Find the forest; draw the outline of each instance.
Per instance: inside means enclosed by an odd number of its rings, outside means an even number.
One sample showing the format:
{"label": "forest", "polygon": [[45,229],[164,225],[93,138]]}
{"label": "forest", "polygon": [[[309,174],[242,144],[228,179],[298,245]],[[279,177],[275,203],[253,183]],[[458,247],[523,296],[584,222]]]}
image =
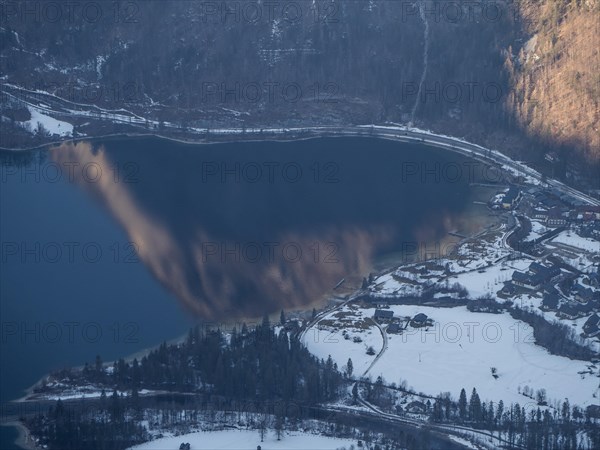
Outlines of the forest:
{"label": "forest", "polygon": [[[394,399],[399,391],[423,397],[421,416],[433,425],[453,424],[483,430],[513,449],[574,450],[599,447],[600,443],[598,422],[600,411],[592,407],[571,406],[567,398],[560,404],[549,404],[544,391],[526,387],[522,391],[524,403],[506,405],[501,401],[496,404],[481,399],[474,387],[468,400],[465,388],[456,399],[448,392],[432,397],[407,391],[404,386],[389,385],[381,376],[375,382],[355,376],[351,359],[340,369],[331,359],[317,360],[282,326],[278,334],[266,315],[260,324],[252,328],[245,326],[225,333],[218,329],[192,329],[182,343],[169,345],[164,343],[139,360],[118,360],[112,366],[104,364],[100,356],[79,370],[66,369],[53,375],[64,384],[102,386],[102,396],[96,400],[82,400],[77,404],[58,401],[48,411],[26,420],[26,424],[41,443],[52,449],[122,449],[152,439],[149,431],[141,423],[160,424],[170,430],[184,433],[207,424],[236,427],[243,425],[263,433],[272,428],[278,436],[291,427],[297,429],[299,421],[306,420],[324,432],[339,436],[357,438],[373,444],[373,449],[398,448],[421,449],[430,436],[422,431],[416,436],[401,431],[392,436],[372,424],[366,431],[357,418],[326,413],[322,406],[335,401],[346,402],[350,408],[359,405],[361,399],[402,416],[406,411],[394,410]],[[144,390],[162,393],[144,397]],[[283,311],[280,322],[285,323]],[[371,418],[377,424],[378,417]]]}

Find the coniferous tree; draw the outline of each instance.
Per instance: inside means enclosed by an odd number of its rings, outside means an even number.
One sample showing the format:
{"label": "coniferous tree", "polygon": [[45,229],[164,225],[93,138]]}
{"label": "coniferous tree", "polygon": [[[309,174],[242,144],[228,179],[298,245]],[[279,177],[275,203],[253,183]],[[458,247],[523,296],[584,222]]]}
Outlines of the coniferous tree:
{"label": "coniferous tree", "polygon": [[497,408],[496,416],[496,420],[499,425],[502,425],[504,410],[504,404],[502,400],[499,400]]}
{"label": "coniferous tree", "polygon": [[351,358],[349,358],[347,363],[346,366],[346,372],[348,377],[351,378],[353,373],[353,364]]}
{"label": "coniferous tree", "polygon": [[475,388],[473,389],[469,403],[469,417],[471,421],[477,422],[481,422],[481,402],[478,394]]}
{"label": "coniferous tree", "polygon": [[462,420],[466,420],[467,418],[467,401],[465,389],[463,388],[460,393],[458,406],[459,408],[459,416]]}

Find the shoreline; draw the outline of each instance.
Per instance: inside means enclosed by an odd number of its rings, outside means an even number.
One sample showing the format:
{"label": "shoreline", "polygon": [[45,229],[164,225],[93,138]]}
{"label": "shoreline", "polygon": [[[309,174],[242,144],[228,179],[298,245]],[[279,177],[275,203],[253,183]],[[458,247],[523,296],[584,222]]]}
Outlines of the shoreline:
{"label": "shoreline", "polygon": [[11,422],[1,423],[0,426],[7,427],[11,427],[17,430],[18,435],[13,444],[25,450],[37,450],[38,448],[33,442],[32,436],[29,430],[22,422],[18,421],[13,421]]}
{"label": "shoreline", "polygon": [[0,149],[0,151],[15,154],[30,151],[39,151],[68,142],[76,143],[83,141],[94,142],[111,139],[127,139],[156,138],[188,145],[202,145],[253,142],[287,142],[323,138],[348,137],[361,137],[382,139],[419,144],[447,150],[490,165],[499,167],[510,174],[529,178],[570,195],[574,198],[591,205],[600,206],[600,199],[594,197],[556,179],[544,176],[536,170],[519,161],[514,160],[502,152],[469,142],[460,138],[431,132],[431,131],[398,124],[366,125],[303,127],[248,129],[214,129],[203,135],[196,134],[196,138],[185,139],[154,133],[122,133],[99,136],[64,139],[25,149]]}
{"label": "shoreline", "polygon": [[[141,360],[142,357],[146,356],[151,352],[155,350],[164,342],[168,345],[181,344],[186,340],[191,329],[197,326],[208,328],[218,327],[224,330],[240,325],[244,322],[249,325],[260,323],[260,318],[244,318],[233,323],[229,322],[221,322],[217,323],[213,322],[197,323],[186,329],[178,336],[141,349],[116,360],[106,361],[102,362],[104,367],[110,367],[120,359],[122,359],[129,364],[135,359]],[[34,389],[42,384],[42,382],[52,375],[52,372],[43,374],[34,384],[24,389],[25,395],[11,400],[6,401],[10,403],[23,403],[41,401],[45,401],[47,399],[27,398],[35,394]],[[70,367],[74,370],[82,370],[84,365]]]}
{"label": "shoreline", "polygon": [[[30,395],[35,395],[34,389],[42,384],[43,381],[52,375],[52,373],[45,373],[33,384],[25,389],[25,395],[8,401],[6,402],[17,403],[23,403],[39,401],[44,401],[47,399],[29,399]],[[144,356],[148,355],[151,351],[155,350],[160,344],[144,348],[122,358],[125,362],[130,362],[137,358],[140,359]],[[181,335],[172,339],[164,341],[169,345],[182,343],[186,339],[189,329]],[[103,366],[109,367],[119,360],[114,360],[103,362]],[[70,368],[74,370],[81,370],[85,367],[83,365],[75,366]]]}

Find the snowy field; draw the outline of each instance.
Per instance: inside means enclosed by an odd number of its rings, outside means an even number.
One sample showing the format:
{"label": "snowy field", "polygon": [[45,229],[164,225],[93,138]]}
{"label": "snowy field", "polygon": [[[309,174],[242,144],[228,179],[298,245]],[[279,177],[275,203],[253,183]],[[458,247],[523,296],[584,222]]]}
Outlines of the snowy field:
{"label": "snowy field", "polygon": [[513,274],[516,270],[523,271],[527,269],[531,263],[531,260],[523,259],[503,263],[496,264],[485,268],[485,272],[474,271],[462,273],[457,275],[451,276],[448,280],[451,284],[457,282],[466,288],[471,298],[476,298],[488,294],[494,294],[503,287],[503,283],[511,279]]}
{"label": "snowy field", "polygon": [[274,431],[269,430],[262,444],[258,431],[247,431],[232,430],[228,431],[200,432],[182,435],[175,437],[168,437],[159,439],[130,448],[137,450],[158,450],[179,449],[180,443],[190,443],[190,450],[255,450],[259,444],[262,450],[327,450],[348,449],[353,444],[356,448],[357,442],[348,439],[332,438],[324,436],[293,432],[285,434],[281,441],[277,441]]}
{"label": "snowy field", "polygon": [[571,230],[567,230],[562,232],[552,240],[552,242],[567,245],[587,252],[594,253],[600,253],[600,242],[590,238],[581,237]]}
{"label": "snowy field", "polygon": [[541,222],[533,220],[531,220],[531,226],[532,228],[528,235],[522,240],[527,241],[532,241],[539,238],[545,233],[549,231],[549,228],[545,227]]}
{"label": "snowy field", "polygon": [[[434,395],[447,391],[457,398],[461,388],[465,388],[469,393],[474,386],[483,400],[526,403],[535,402],[519,393],[525,386],[536,391],[542,388],[546,389],[548,401],[561,401],[566,397],[574,404],[585,406],[598,403],[599,387],[598,368],[588,363],[549,354],[545,349],[534,344],[532,328],[523,322],[515,320],[507,314],[470,313],[465,307],[449,308],[438,308],[407,305],[397,305],[391,307],[397,317],[413,316],[422,311],[436,322],[434,327],[417,329],[410,327],[402,334],[392,334],[388,336],[388,348],[368,373],[373,379],[382,374],[388,383],[399,383],[403,380],[416,391]],[[329,332],[328,342],[305,340],[308,349],[315,355],[325,358],[330,354],[339,367],[346,364],[348,357],[358,357],[355,367],[362,367],[373,359],[366,360],[361,353],[361,346],[343,338],[340,329],[334,333]],[[361,311],[364,316],[373,316],[374,308],[367,308]],[[496,380],[490,371],[495,366],[499,376]],[[379,352],[383,346],[383,339],[379,338],[380,345],[374,349]],[[360,376],[359,370],[355,370],[355,375]]]}
{"label": "snowy field", "polygon": [[31,119],[23,124],[27,124],[32,132],[35,132],[39,123],[41,123],[46,130],[52,135],[64,136],[68,136],[72,135],[73,129],[73,125],[67,122],[60,121],[39,112],[34,107],[29,107]]}

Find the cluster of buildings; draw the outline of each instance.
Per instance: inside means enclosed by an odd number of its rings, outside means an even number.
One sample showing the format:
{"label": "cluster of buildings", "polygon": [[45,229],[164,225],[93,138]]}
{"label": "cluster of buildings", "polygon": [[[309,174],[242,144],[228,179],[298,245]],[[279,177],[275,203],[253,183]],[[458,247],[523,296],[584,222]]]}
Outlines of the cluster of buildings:
{"label": "cluster of buildings", "polygon": [[[568,272],[563,272],[559,266],[553,263],[545,265],[538,262],[532,262],[526,271],[515,271],[510,281],[505,282],[503,289],[497,294],[502,297],[507,298],[525,293],[543,293],[543,300],[540,308],[544,311],[555,311],[558,317],[574,320],[600,311],[600,275],[596,272],[588,274],[576,274]],[[594,327],[590,328],[591,334],[586,332],[587,336],[596,336]]]}
{"label": "cluster of buildings", "polygon": [[511,282],[513,286],[517,286],[523,289],[537,291],[546,288],[546,290],[550,289],[554,283],[558,281],[562,273],[559,267],[555,265],[545,266],[537,262],[532,262],[527,271],[527,272],[514,271]]}
{"label": "cluster of buildings", "polygon": [[555,228],[565,226],[569,224],[585,224],[593,229],[597,229],[600,236],[600,207],[588,205],[583,202],[555,189],[541,189],[537,187],[532,187],[526,191],[528,216],[529,217],[542,223],[549,228]]}
{"label": "cluster of buildings", "polygon": [[[555,295],[551,296],[549,295],[544,297],[542,308],[548,310],[556,310],[558,316],[567,319],[575,319],[586,316],[592,313],[600,311],[600,290],[598,284],[598,272],[574,279],[573,278],[566,280],[570,283],[569,296],[570,301],[563,301]],[[557,307],[555,306],[556,302],[561,304]],[[584,281],[586,285],[582,284]]]}
{"label": "cluster of buildings", "polygon": [[386,330],[387,333],[394,334],[400,333],[410,325],[414,328],[420,328],[429,326],[433,326],[433,320],[423,313],[419,313],[411,318],[403,318],[395,317],[393,311],[385,309],[376,309],[373,318],[378,324],[388,324]]}
{"label": "cluster of buildings", "polygon": [[[497,210],[514,210],[518,208],[527,212],[528,217],[538,221],[550,228],[562,227],[571,224],[585,224],[600,237],[600,207],[587,205],[582,201],[553,188],[530,187],[523,192],[518,186],[511,186],[504,191],[496,194],[489,202],[490,208]],[[521,199],[525,199],[522,206]]]}

